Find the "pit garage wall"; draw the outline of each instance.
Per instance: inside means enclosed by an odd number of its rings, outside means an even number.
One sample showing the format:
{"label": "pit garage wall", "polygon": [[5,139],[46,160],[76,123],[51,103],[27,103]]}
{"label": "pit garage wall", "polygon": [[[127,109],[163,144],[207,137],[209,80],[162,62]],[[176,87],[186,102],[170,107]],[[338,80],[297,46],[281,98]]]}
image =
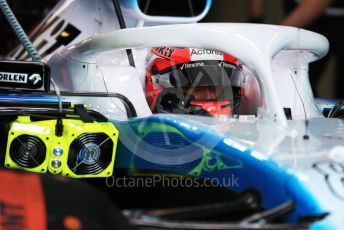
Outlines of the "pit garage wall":
{"label": "pit garage wall", "polygon": [[[201,22],[247,22],[248,18],[248,4],[249,0],[213,0],[213,4],[209,13]],[[47,0],[43,1],[27,0],[8,0],[9,3],[22,25],[24,29],[28,32],[39,22],[40,18],[43,18],[48,11],[58,0]],[[0,15],[0,28],[2,32],[2,36],[0,38],[0,59],[17,44],[14,33],[11,30],[6,20]],[[336,61],[332,58],[319,84],[318,91],[323,98],[333,98],[333,93],[332,86],[334,79],[333,67]],[[283,16],[282,0],[265,0],[266,7],[265,8],[265,23],[275,24],[278,23]]]}
{"label": "pit garage wall", "polygon": [[[248,4],[249,0],[213,0],[213,4],[208,15],[201,22],[248,22]],[[334,73],[335,58],[331,58],[331,59],[322,76],[317,88],[321,98],[333,98],[334,94],[333,95]],[[264,15],[265,13],[265,23],[276,24],[280,21],[283,16],[283,8],[282,4],[283,0],[265,0]]]}
{"label": "pit garage wall", "polygon": [[[27,33],[30,32],[33,27],[39,23],[41,19],[45,16],[58,0],[45,0],[41,1],[33,0],[6,0],[13,11],[24,29]],[[0,41],[0,58],[4,56],[9,51],[18,44],[16,37],[12,30],[7,21],[3,16],[1,11],[0,16],[0,28],[1,32]]]}

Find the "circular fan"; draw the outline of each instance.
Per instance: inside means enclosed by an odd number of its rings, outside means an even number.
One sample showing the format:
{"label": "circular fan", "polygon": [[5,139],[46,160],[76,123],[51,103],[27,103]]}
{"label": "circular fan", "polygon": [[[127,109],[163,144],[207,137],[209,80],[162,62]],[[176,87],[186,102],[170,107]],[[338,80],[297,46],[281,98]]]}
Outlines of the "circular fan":
{"label": "circular fan", "polygon": [[42,164],[44,161],[46,157],[46,148],[44,142],[39,138],[35,136],[27,135],[20,135],[13,140],[10,147],[10,151],[9,153],[12,160],[18,165],[25,168],[33,168],[38,166]]}
{"label": "circular fan", "polygon": [[113,143],[110,137],[103,133],[84,133],[77,138],[71,143],[69,151],[68,159],[67,163],[69,168],[76,174],[80,175],[91,174],[97,174],[101,172],[107,168],[111,162],[112,158],[113,147]]}

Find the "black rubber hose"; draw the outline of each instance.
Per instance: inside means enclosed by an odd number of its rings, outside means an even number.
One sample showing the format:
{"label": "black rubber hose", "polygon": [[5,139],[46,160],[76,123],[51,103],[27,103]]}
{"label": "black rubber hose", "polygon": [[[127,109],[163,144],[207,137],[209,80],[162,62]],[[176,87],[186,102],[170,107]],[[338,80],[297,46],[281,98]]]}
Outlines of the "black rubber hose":
{"label": "black rubber hose", "polygon": [[[122,12],[120,5],[118,1],[119,0],[113,0],[113,3],[116,13],[120,26],[121,29],[125,29],[126,27]],[[135,67],[135,64],[132,51],[131,49],[126,49],[126,54],[127,52],[128,59],[130,66]]]}

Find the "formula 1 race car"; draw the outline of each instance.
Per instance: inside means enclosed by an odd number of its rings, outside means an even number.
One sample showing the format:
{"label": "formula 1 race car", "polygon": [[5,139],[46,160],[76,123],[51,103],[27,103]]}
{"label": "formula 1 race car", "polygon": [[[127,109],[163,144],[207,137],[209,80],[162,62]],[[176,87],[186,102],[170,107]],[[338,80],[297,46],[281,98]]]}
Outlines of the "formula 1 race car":
{"label": "formula 1 race car", "polygon": [[[79,1],[64,1],[36,31],[38,39],[40,34],[58,34],[57,45],[52,49],[41,46],[47,66],[41,66],[43,79],[50,79],[47,72],[50,67],[52,81],[63,100],[42,83],[40,87],[46,93],[12,94],[18,91],[7,87],[11,94],[2,95],[0,105],[4,133],[2,143],[6,167],[19,168],[34,172],[47,172],[80,178],[100,177],[117,178],[121,174],[117,170],[127,170],[131,177],[155,178],[158,174],[171,178],[183,177],[185,182],[200,179],[209,196],[227,197],[226,202],[217,203],[196,193],[190,195],[200,199],[196,206],[170,209],[161,209],[162,204],[152,205],[153,200],[161,201],[155,196],[144,196],[149,202],[138,208],[139,199],[135,199],[136,206],[121,206],[127,208],[123,212],[131,222],[138,226],[161,228],[194,229],[291,229],[298,228],[321,229],[340,229],[344,223],[341,214],[344,210],[343,164],[344,144],[344,121],[338,118],[343,115],[341,102],[330,108],[326,118],[313,96],[308,79],[308,64],[326,55],[330,44],[324,36],[302,29],[272,25],[224,23],[205,24],[201,23],[179,24],[122,29],[96,34],[94,30],[80,39],[83,30],[61,18],[72,14],[68,9],[84,5]],[[136,1],[123,1],[122,6],[126,13],[140,19],[156,23],[177,20],[144,16]],[[198,87],[214,88],[216,93],[207,91],[207,95],[216,95],[206,100],[196,94]],[[122,188],[110,189],[106,186],[103,190],[120,203],[117,192]],[[201,15],[190,19],[197,21],[206,13],[210,2],[206,1]],[[25,57],[24,51],[16,50],[11,57]],[[205,186],[209,181],[216,182],[217,191]],[[173,193],[182,201],[183,187]],[[12,81],[21,77],[7,75],[7,83]],[[96,1],[99,6],[105,6],[109,1]],[[28,88],[38,79],[32,77]],[[136,196],[141,198],[144,191],[140,190]],[[97,23],[100,28],[109,22]],[[7,68],[14,64],[5,62]],[[32,71],[27,76],[34,76]],[[93,182],[97,179],[87,179]]]}

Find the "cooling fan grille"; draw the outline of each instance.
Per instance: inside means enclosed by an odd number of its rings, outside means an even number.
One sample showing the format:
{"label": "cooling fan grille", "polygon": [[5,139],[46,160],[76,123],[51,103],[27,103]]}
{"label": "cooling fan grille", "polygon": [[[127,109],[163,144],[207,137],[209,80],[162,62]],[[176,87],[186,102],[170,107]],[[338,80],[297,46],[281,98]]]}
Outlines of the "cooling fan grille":
{"label": "cooling fan grille", "polygon": [[97,174],[107,169],[112,161],[113,151],[113,146],[114,144],[112,140],[107,134],[103,133],[84,133],[76,138],[70,145],[67,164],[71,171],[78,175],[93,174]]}
{"label": "cooling fan grille", "polygon": [[45,161],[46,157],[46,147],[43,141],[39,138],[35,136],[29,135],[21,135],[19,136],[15,137],[11,144],[9,153],[11,158],[15,164],[16,163],[19,166],[25,168],[34,168],[39,166]]}
{"label": "cooling fan grille", "polygon": [[64,128],[62,136],[55,136],[55,128],[56,120],[31,121],[29,116],[22,116],[12,123],[9,130],[5,158],[5,166],[9,168],[21,169],[32,172],[43,173],[48,172],[76,178],[103,177],[112,176],[118,139],[118,131],[112,123],[108,122],[86,122],[76,119],[63,119]]}

